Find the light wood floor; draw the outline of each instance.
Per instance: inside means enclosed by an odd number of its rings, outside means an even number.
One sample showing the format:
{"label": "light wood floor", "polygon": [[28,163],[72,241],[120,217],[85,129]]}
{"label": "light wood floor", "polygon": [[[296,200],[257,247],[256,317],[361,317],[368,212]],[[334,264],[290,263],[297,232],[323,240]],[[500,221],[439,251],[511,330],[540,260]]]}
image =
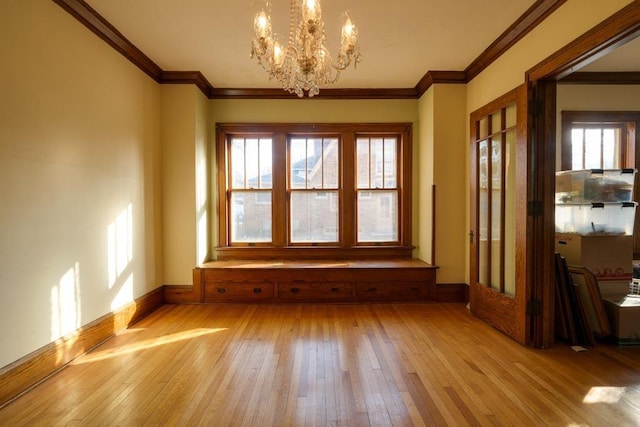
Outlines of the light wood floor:
{"label": "light wood floor", "polygon": [[460,304],[381,304],[377,305],[231,305],[167,305],[72,364],[30,392],[0,410],[0,425],[74,425],[89,426],[152,425],[259,426],[478,425],[540,425],[563,426],[584,425],[603,426],[640,425],[640,348],[621,349],[603,344],[580,354],[561,344],[550,350],[535,350],[520,346],[475,318]]}

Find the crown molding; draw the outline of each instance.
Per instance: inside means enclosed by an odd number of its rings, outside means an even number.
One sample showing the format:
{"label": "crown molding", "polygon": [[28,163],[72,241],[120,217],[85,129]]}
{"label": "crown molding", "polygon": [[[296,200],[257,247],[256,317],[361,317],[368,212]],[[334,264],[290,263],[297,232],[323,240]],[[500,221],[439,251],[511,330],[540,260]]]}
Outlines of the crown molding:
{"label": "crown molding", "polygon": [[[52,0],[153,79],[160,84],[194,84],[210,99],[299,99],[297,96],[276,88],[214,88],[200,71],[166,71],[162,69],[131,42],[103,17],[83,0]],[[419,98],[434,84],[466,84],[492,63],[567,0],[537,0],[531,7],[463,71],[428,71],[413,88],[330,89],[324,89],[312,99],[412,99]]]}
{"label": "crown molding", "polygon": [[96,11],[92,8],[83,0],[52,0],[60,6],[95,34],[128,59],[135,65],[157,82],[161,82],[162,69],[139,49],[134,45],[121,33]]}
{"label": "crown molding", "polygon": [[467,80],[470,81],[478,75],[509,49],[525,36],[563,4],[568,0],[537,0],[526,12],[505,31],[486,49],[465,69]]}
{"label": "crown molding", "polygon": [[307,100],[312,99],[416,99],[417,95],[414,89],[393,88],[365,89],[349,89],[323,88],[320,93],[312,98],[299,98],[297,95],[289,93],[279,88],[218,88],[213,90],[209,97],[212,99],[303,99]]}
{"label": "crown molding", "polygon": [[466,84],[468,81],[466,73],[463,71],[428,71],[417,84],[414,89],[418,98],[419,98],[434,84]]}

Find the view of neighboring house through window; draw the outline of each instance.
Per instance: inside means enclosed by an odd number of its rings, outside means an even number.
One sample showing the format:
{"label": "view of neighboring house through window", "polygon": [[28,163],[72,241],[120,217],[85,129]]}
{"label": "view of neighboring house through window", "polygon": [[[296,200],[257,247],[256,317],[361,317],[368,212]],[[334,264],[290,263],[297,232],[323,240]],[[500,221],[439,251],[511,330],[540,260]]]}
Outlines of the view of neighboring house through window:
{"label": "view of neighboring house through window", "polygon": [[411,233],[411,126],[406,123],[396,124],[379,124],[267,125],[218,125],[217,167],[219,179],[218,209],[220,245],[243,255],[254,246],[262,251],[291,247],[317,247],[360,251],[364,248],[384,247],[410,251]]}
{"label": "view of neighboring house through window", "polygon": [[361,137],[357,138],[357,199],[358,225],[357,242],[375,242],[398,241],[398,209],[397,150],[398,146],[397,139],[393,137],[378,138]]}
{"label": "view of neighboring house through window", "polygon": [[231,187],[230,192],[231,242],[271,242],[272,238],[272,140],[268,138],[233,138],[230,143],[231,147],[230,154],[230,177]]}
{"label": "view of neighboring house through window", "polygon": [[290,193],[290,239],[292,243],[298,243],[307,242],[311,243],[328,242],[338,243],[339,239],[339,217],[338,213],[339,199],[339,163],[339,143],[337,138],[304,138],[294,137],[289,142],[289,149],[290,167],[289,171]]}

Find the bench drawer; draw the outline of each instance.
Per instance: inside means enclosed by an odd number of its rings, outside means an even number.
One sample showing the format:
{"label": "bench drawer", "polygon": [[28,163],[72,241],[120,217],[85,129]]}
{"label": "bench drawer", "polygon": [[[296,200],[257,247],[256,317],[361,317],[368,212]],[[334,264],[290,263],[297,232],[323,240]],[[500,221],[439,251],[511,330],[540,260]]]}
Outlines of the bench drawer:
{"label": "bench drawer", "polygon": [[284,301],[327,301],[346,300],[353,299],[354,295],[354,288],[353,284],[349,283],[315,282],[293,282],[278,283],[278,299]]}
{"label": "bench drawer", "polygon": [[274,285],[271,283],[241,283],[227,282],[225,283],[206,283],[205,288],[205,302],[247,301],[257,300],[274,299]]}
{"label": "bench drawer", "polygon": [[372,282],[368,283],[358,283],[356,286],[357,296],[358,300],[365,301],[424,301],[430,299],[431,295],[431,288],[428,283],[396,282],[389,283],[379,282]]}

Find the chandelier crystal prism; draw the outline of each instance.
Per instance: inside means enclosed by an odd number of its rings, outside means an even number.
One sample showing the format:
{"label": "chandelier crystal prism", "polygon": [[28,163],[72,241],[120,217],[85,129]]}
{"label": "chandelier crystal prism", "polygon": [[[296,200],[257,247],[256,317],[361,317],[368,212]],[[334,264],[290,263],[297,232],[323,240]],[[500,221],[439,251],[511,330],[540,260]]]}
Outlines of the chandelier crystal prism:
{"label": "chandelier crystal prism", "polygon": [[346,12],[344,13],[340,49],[335,62],[325,46],[325,37],[324,24],[322,20],[320,0],[291,0],[289,30],[287,46],[282,45],[276,34],[272,33],[271,20],[271,6],[269,0],[256,16],[254,22],[254,32],[251,51],[251,58],[256,57],[258,62],[267,72],[270,79],[276,79],[285,91],[295,94],[302,98],[306,92],[310,98],[318,94],[321,87],[336,83],[342,71],[353,63],[355,67],[362,60],[357,39],[358,31]]}

